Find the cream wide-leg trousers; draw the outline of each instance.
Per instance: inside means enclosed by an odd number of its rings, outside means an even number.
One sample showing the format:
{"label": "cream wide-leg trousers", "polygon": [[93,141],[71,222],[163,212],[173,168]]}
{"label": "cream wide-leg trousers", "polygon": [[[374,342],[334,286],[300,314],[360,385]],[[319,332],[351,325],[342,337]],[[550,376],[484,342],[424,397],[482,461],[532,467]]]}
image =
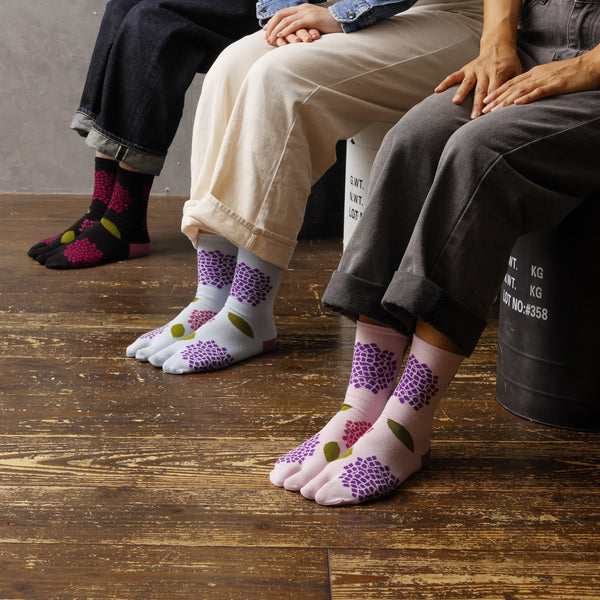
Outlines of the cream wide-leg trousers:
{"label": "cream wide-leg trousers", "polygon": [[[422,0],[409,10],[363,30],[347,34],[329,34],[312,43],[297,43],[279,48],[267,45],[262,30],[244,38],[224,50],[206,76],[197,110],[192,142],[190,199],[184,205],[182,231],[195,243],[199,231],[216,233],[281,268],[287,268],[295,247],[311,187],[335,161],[335,147],[338,140],[351,137],[374,122],[396,123],[405,112],[428,95],[445,76],[461,67],[478,54],[482,19],[482,0]],[[414,156],[414,166],[418,170],[419,156]]]}

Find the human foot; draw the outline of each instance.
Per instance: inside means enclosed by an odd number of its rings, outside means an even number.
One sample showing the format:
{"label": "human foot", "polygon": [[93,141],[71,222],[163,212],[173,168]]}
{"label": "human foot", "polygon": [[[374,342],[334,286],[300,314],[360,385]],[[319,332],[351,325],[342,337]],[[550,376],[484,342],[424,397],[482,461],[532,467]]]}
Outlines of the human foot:
{"label": "human foot", "polygon": [[321,430],[307,441],[278,459],[270,475],[270,479],[273,484],[291,490],[299,490],[331,462],[337,459],[349,449],[372,425],[379,416],[384,407],[394,385],[408,339],[391,329],[358,321],[351,374],[345,398],[341,408]]}
{"label": "human foot", "polygon": [[400,381],[382,413],[373,426],[350,450],[338,460],[330,464],[300,490],[302,495],[324,505],[355,504],[377,499],[387,495],[409,477],[428,464],[430,455],[430,438],[434,412],[447,386],[462,361],[463,357],[431,346],[414,336],[411,353]]}

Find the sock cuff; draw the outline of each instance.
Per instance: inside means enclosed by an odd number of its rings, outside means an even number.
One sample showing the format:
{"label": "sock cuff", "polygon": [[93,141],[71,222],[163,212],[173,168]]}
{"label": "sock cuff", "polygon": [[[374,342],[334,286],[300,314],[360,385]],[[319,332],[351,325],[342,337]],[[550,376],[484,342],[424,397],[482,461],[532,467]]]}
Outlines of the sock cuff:
{"label": "sock cuff", "polygon": [[358,320],[356,323],[356,335],[357,341],[382,339],[386,339],[389,343],[394,345],[401,344],[405,348],[409,341],[409,338],[391,328],[384,325],[378,325]]}
{"label": "sock cuff", "polygon": [[197,252],[203,251],[219,250],[225,255],[237,256],[238,250],[236,246],[224,237],[215,234],[199,233],[196,239],[195,245]]}
{"label": "sock cuff", "polygon": [[152,184],[154,176],[149,174],[133,171],[119,167],[117,174],[117,181],[124,188],[129,190],[137,187],[141,187]]}
{"label": "sock cuff", "polygon": [[448,351],[433,345],[423,340],[414,333],[411,349],[411,354],[420,354],[425,353],[429,356],[438,358],[446,362],[459,364],[465,359],[464,355]]}
{"label": "sock cuff", "polygon": [[95,157],[95,171],[103,171],[107,173],[116,175],[119,167],[118,161],[112,159],[99,157]]}

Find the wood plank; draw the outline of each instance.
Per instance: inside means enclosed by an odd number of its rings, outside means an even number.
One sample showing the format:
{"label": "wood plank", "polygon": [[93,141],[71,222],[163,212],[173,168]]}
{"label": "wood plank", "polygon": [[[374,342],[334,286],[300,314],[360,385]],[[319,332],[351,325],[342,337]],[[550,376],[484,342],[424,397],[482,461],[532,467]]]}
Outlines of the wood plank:
{"label": "wood plank", "polygon": [[[0,597],[4,599],[35,599],[72,600],[80,598],[88,600],[104,600],[108,598],[134,600],[184,600],[208,598],[212,600],[281,600],[292,590],[301,598],[311,600],[329,600],[329,591],[327,554],[325,550],[257,549],[250,553],[243,549],[194,546],[190,545],[172,546],[124,544],[54,544],[39,542],[3,545],[0,566]],[[301,570],[293,565],[303,565]]]}
{"label": "wood plank", "polygon": [[356,507],[325,508],[271,485],[267,476],[275,460],[319,429],[338,408],[347,384],[354,339],[354,324],[322,308],[320,300],[341,253],[341,240],[302,241],[283,280],[275,310],[280,342],[275,351],[213,374],[173,376],[124,356],[124,348],[139,334],[167,322],[194,295],[195,253],[178,228],[182,199],[153,198],[149,215],[154,250],[148,258],[80,271],[49,271],[24,255],[28,245],[73,221],[87,201],[83,198],[0,196],[5,212],[0,240],[4,263],[0,291],[0,598],[104,599],[223,598],[355,598],[482,598],[503,600],[597,598],[600,512],[599,435],[544,427],[506,412],[494,398],[497,322],[494,313],[474,355],[464,363],[435,416],[432,464],[385,500]]}
{"label": "wood plank", "polygon": [[[597,600],[600,583],[597,554],[575,550],[566,557],[563,553],[544,551],[516,552],[508,546],[500,546],[496,555],[467,549],[458,553],[438,550],[350,551],[335,550],[331,552],[332,586],[332,600],[376,600],[438,600],[462,600],[468,598],[484,598],[488,600]],[[565,559],[569,560],[570,566],[565,569]]]}

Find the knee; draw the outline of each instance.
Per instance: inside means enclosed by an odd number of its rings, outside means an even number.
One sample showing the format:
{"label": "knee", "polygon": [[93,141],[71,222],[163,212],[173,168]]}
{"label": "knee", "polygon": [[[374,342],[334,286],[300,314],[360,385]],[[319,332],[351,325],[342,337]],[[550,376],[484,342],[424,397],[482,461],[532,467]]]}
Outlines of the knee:
{"label": "knee", "polygon": [[471,120],[461,126],[451,135],[446,143],[441,159],[441,163],[455,162],[460,165],[474,165],[482,161],[489,162],[489,156],[497,154],[497,150],[494,146],[495,140],[495,134],[488,126],[487,117],[478,117],[477,119]]}

